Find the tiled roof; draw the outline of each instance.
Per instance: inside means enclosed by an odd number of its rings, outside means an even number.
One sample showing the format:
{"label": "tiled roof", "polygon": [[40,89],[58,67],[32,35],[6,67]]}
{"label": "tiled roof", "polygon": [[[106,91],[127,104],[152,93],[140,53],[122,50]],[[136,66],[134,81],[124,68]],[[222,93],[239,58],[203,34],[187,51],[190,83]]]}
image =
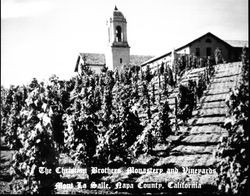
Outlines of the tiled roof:
{"label": "tiled roof", "polygon": [[80,53],[81,58],[84,60],[85,57],[86,63],[86,64],[91,65],[105,65],[106,63],[105,59],[105,55],[100,53]]}
{"label": "tiled roof", "polygon": [[[80,53],[81,58],[84,60],[85,57],[86,61],[86,64],[91,65],[105,65],[106,63],[105,59],[105,55],[100,53]],[[130,64],[133,65],[139,65],[144,62],[152,58],[153,58],[153,56],[145,55],[130,55]]]}
{"label": "tiled roof", "polygon": [[139,65],[148,60],[154,57],[155,56],[143,55],[130,55],[130,64],[133,65]]}
{"label": "tiled roof", "polygon": [[248,41],[236,40],[225,40],[227,43],[234,47],[244,47],[244,46],[248,47]]}

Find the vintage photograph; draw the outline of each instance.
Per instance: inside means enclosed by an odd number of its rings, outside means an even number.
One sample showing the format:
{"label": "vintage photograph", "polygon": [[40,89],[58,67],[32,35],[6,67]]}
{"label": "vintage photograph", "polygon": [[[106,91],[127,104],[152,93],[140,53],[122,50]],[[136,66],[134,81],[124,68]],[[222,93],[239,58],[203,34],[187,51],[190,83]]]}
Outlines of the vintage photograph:
{"label": "vintage photograph", "polygon": [[249,185],[249,43],[248,0],[104,0],[1,0],[1,103],[0,162],[0,194],[83,195],[181,195],[185,196],[202,195],[236,195],[245,196],[250,194]]}

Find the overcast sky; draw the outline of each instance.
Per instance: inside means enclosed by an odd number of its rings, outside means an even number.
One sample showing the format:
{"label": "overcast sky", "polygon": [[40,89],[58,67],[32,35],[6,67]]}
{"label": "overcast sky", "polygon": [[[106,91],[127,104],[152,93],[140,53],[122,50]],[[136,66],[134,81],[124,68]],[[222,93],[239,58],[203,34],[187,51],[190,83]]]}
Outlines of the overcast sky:
{"label": "overcast sky", "polygon": [[113,12],[115,5],[122,11],[127,20],[128,38],[128,42],[131,48],[131,54],[160,55],[187,43],[208,32],[212,33],[224,40],[248,40],[248,0],[132,0],[1,0],[1,84],[7,86],[10,84],[25,84],[35,77],[40,80],[55,74],[64,79],[68,78],[72,76],[77,58],[78,52],[93,52],[104,53],[107,42],[107,36],[106,20]]}

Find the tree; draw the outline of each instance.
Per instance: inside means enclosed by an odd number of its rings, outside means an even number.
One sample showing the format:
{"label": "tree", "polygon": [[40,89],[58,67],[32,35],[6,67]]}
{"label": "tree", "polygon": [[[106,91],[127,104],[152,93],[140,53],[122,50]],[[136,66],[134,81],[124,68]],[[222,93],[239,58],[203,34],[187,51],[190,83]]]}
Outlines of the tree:
{"label": "tree", "polygon": [[192,56],[192,62],[191,60],[192,64],[191,66],[193,67],[191,68],[196,68],[197,66],[197,56],[193,55]]}
{"label": "tree", "polygon": [[97,134],[98,132],[97,125],[99,122],[97,114],[96,116],[95,94],[93,87],[84,87],[85,91],[82,95],[75,98],[75,104],[73,105],[72,112],[67,113],[65,117],[66,125],[65,123],[64,140],[65,146],[68,148],[71,156],[75,161],[75,165],[83,165],[87,166],[93,162],[93,157],[96,151],[97,141]]}
{"label": "tree", "polygon": [[120,80],[120,78],[119,73],[117,67],[114,72],[115,73],[115,77],[113,78],[115,78],[115,82],[119,82]]}
{"label": "tree", "polygon": [[108,69],[108,67],[107,66],[103,66],[103,68],[101,70],[102,73],[106,73]]}
{"label": "tree", "polygon": [[64,86],[61,90],[60,92],[61,96],[61,100],[60,101],[62,104],[63,109],[65,112],[67,108],[69,108],[71,103],[70,102],[70,90],[69,86],[67,82],[64,82]]}
{"label": "tree", "polygon": [[124,75],[124,81],[123,81],[125,85],[130,85],[131,83],[132,78],[132,74],[131,69],[126,68],[123,73]]}
{"label": "tree", "polygon": [[158,73],[157,71],[158,75],[157,73],[158,79],[158,90],[160,90],[161,86],[161,75],[163,74],[163,70],[164,70],[163,64],[160,64],[160,66],[158,66]]}
{"label": "tree", "polygon": [[34,77],[29,85],[29,91],[31,91],[35,89],[35,88],[39,86],[38,82],[39,81],[35,78]]}
{"label": "tree", "polygon": [[108,127],[108,126],[110,122],[110,117],[112,113],[112,99],[113,99],[112,95],[112,91],[111,86],[106,86],[104,91],[103,102],[103,114],[104,112],[103,118],[103,122],[106,127]]}
{"label": "tree", "polygon": [[215,71],[213,61],[211,57],[209,56],[207,59],[206,66],[208,70],[208,74],[210,77],[213,76]]}
{"label": "tree", "polygon": [[222,52],[221,49],[217,48],[216,48],[214,52],[215,58],[215,60],[216,64],[224,63],[223,62]]}
{"label": "tree", "polygon": [[[52,194],[54,190],[54,184],[58,179],[59,175],[55,173],[55,169],[58,165],[58,152],[54,140],[53,130],[51,122],[51,118],[49,116],[50,107],[48,108],[42,106],[46,103],[42,104],[37,103],[43,98],[45,92],[41,93],[39,90],[39,84],[28,94],[28,98],[26,100],[26,106],[22,108],[22,112],[18,115],[22,121],[21,125],[18,129],[18,136],[23,146],[14,154],[13,159],[13,170],[16,176],[20,176],[23,181],[23,186],[19,187],[17,184],[13,184],[12,188],[14,193],[20,191],[25,194],[26,193]],[[47,175],[38,171],[40,167],[45,167],[51,169],[51,173]]]}
{"label": "tree", "polygon": [[201,57],[199,60],[199,67],[204,67],[205,66],[205,62],[204,58]]}
{"label": "tree", "polygon": [[63,112],[59,107],[55,107],[55,108],[51,117],[51,122],[52,126],[53,136],[55,141],[59,146],[60,149],[62,149],[64,142],[64,125],[63,116]]}
{"label": "tree", "polygon": [[97,112],[97,111],[101,110],[102,104],[101,96],[100,87],[98,86],[99,87],[95,88],[94,93],[94,105],[92,109],[93,109],[93,112]]}
{"label": "tree", "polygon": [[[131,97],[137,102],[138,101],[140,97],[139,94],[138,79],[138,78],[132,80],[135,82],[133,82],[132,87],[132,96]],[[134,77],[137,77],[135,74]]]}
{"label": "tree", "polygon": [[[142,127],[140,123],[139,117],[134,113],[133,113],[131,109],[133,105],[132,98],[133,93],[132,84],[129,85],[122,83],[118,85],[117,91],[114,101],[114,110],[110,116],[111,120],[103,136],[102,134],[99,139],[99,143],[97,147],[96,156],[100,163],[105,164],[118,164],[119,162],[123,164],[126,163],[130,163],[130,155],[128,149],[133,144],[136,139],[136,136],[142,131]],[[116,89],[117,85],[116,83],[115,87]]]}
{"label": "tree", "polygon": [[206,88],[206,85],[205,78],[203,74],[199,74],[198,78],[198,82],[196,90],[196,93],[198,100],[202,97],[203,93]]}
{"label": "tree", "polygon": [[152,94],[151,101],[153,105],[155,102],[155,86],[156,85],[152,84]]}
{"label": "tree", "polygon": [[168,96],[168,85],[170,80],[168,79],[170,79],[169,76],[169,68],[168,70],[169,67],[166,63],[165,65],[164,72],[163,76],[164,75],[163,90],[163,94],[164,96]]}
{"label": "tree", "polygon": [[147,103],[146,102],[147,108],[147,114],[149,121],[151,119],[151,115],[150,104],[150,97],[147,86],[146,82],[144,81],[142,84],[142,93],[144,97],[144,101],[145,99]]}
{"label": "tree", "polygon": [[172,132],[172,130],[170,124],[169,113],[171,110],[168,104],[168,103],[167,99],[164,104],[162,105],[164,106],[161,106],[159,114],[159,130],[161,138],[161,141],[165,142],[168,135],[169,136]]}
{"label": "tree", "polygon": [[247,55],[247,48],[245,47],[243,47],[242,52],[241,58],[242,64],[243,80],[248,81],[249,79],[249,55]]}
{"label": "tree", "polygon": [[164,67],[162,62],[159,67],[158,65],[158,94],[159,96],[158,101],[160,104],[161,100],[161,75],[162,75],[164,71]]}
{"label": "tree", "polygon": [[148,83],[152,80],[153,76],[151,73],[150,68],[149,64],[148,66],[147,64],[145,74],[145,78],[144,78],[147,82]]}
{"label": "tree", "polygon": [[85,65],[82,65],[81,70],[81,74],[82,78],[84,76],[89,76],[93,74],[93,72],[90,67],[86,64],[84,64]]}
{"label": "tree", "polygon": [[184,70],[186,67],[185,56],[183,55],[179,57],[176,62],[177,74],[181,76],[182,75]]}
{"label": "tree", "polygon": [[178,118],[180,118],[184,123],[191,117],[194,106],[194,96],[193,92],[189,91],[188,87],[184,86],[185,85],[181,85],[179,86],[179,90],[178,99],[179,97],[178,104]]}

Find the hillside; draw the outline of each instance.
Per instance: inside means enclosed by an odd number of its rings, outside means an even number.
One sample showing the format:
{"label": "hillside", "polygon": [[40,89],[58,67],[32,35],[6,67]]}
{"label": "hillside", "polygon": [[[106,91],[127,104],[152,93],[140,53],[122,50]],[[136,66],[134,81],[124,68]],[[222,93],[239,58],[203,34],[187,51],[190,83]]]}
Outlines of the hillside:
{"label": "hillside", "polygon": [[[18,88],[12,92],[6,92],[5,103],[11,103],[9,108],[5,107],[3,111],[2,129],[6,131],[3,135],[1,145],[1,165],[0,184],[2,193],[11,193],[24,184],[25,190],[35,192],[40,189],[31,187],[36,187],[34,175],[42,179],[43,186],[57,187],[55,193],[66,193],[107,194],[118,193],[122,194],[137,193],[163,193],[176,194],[180,192],[185,195],[194,192],[198,194],[217,194],[223,191],[220,187],[222,174],[220,168],[224,158],[220,153],[228,147],[221,145],[226,141],[230,141],[232,134],[228,128],[227,121],[231,114],[229,104],[233,91],[241,87],[244,80],[242,61],[232,63],[214,65],[214,73],[209,75],[206,67],[186,70],[178,79],[177,85],[167,84],[165,74],[139,76],[138,72],[134,72],[132,78],[129,74],[122,76],[111,76],[107,73],[99,78],[91,75],[66,82],[60,82],[56,78],[52,78],[49,84],[40,84],[33,81],[27,91]],[[200,99],[195,95],[194,107],[190,116],[185,121],[176,116],[180,97],[180,86],[189,84],[190,80],[202,83],[202,90]],[[69,168],[87,168],[87,173],[81,174],[51,174],[54,180],[50,185],[46,185],[46,178],[32,172],[33,166],[36,172],[42,161],[50,168],[60,167]],[[95,166],[103,170],[100,174],[92,174],[90,168]],[[87,187],[75,188],[76,182],[87,183]],[[105,168],[115,169],[120,172],[104,172]],[[62,188],[57,182],[62,182],[70,186],[67,188]],[[23,167],[27,168],[30,173],[22,175]],[[88,187],[98,182],[99,186]],[[25,178],[29,183],[28,187],[24,182]],[[199,93],[199,89],[195,88],[194,93]],[[42,154],[44,148],[48,153]],[[131,168],[137,171],[128,172]],[[41,153],[33,150],[40,149]],[[73,182],[74,188],[70,187]],[[146,172],[152,170],[156,172]],[[13,127],[17,127],[16,131]]]}

